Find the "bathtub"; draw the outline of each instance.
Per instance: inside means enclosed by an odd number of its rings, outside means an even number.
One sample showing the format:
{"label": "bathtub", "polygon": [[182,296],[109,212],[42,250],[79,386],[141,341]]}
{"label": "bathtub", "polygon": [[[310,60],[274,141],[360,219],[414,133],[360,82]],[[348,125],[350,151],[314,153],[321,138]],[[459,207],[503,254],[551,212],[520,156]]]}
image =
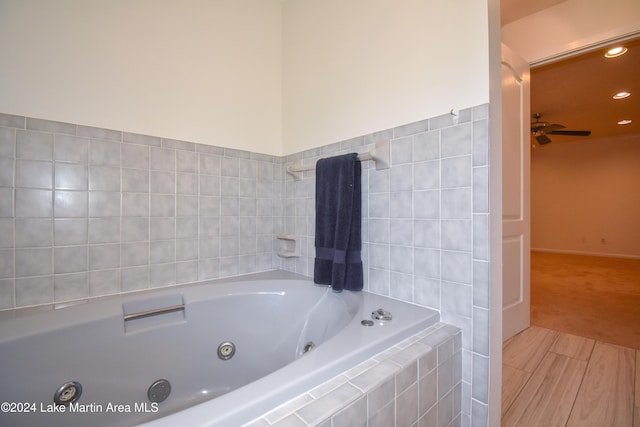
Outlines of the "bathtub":
{"label": "bathtub", "polygon": [[[123,426],[140,425],[157,427],[183,425],[194,426],[239,426],[314,387],[405,338],[440,321],[436,311],[365,292],[334,293],[329,289],[287,274],[287,278],[256,280],[211,281],[116,297],[0,320],[0,369],[3,385],[0,389],[0,425],[21,426]],[[379,307],[393,314],[392,321],[376,320],[362,324]]]}

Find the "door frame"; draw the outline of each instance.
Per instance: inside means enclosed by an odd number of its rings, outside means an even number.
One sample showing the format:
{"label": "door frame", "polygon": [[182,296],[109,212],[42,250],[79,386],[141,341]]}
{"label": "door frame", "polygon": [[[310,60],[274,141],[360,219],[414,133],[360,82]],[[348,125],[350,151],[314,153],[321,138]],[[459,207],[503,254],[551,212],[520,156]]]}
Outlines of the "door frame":
{"label": "door frame", "polygon": [[502,44],[501,52],[502,76],[501,82],[503,107],[502,114],[502,130],[503,210],[502,215],[503,233],[502,237],[503,251],[503,320],[502,337],[503,341],[515,335],[530,326],[530,251],[531,247],[530,228],[531,223],[530,204],[530,160],[531,156],[530,139],[530,80],[529,75],[530,65],[507,45]]}

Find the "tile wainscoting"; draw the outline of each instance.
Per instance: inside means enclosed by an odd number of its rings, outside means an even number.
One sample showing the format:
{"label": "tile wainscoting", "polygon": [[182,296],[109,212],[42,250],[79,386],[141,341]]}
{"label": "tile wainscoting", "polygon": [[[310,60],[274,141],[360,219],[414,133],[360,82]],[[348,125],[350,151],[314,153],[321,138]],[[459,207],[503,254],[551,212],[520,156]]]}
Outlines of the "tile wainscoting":
{"label": "tile wainscoting", "polygon": [[278,213],[281,197],[281,164],[277,157],[113,130],[0,114],[0,309],[54,303],[269,270],[273,269],[274,212]]}

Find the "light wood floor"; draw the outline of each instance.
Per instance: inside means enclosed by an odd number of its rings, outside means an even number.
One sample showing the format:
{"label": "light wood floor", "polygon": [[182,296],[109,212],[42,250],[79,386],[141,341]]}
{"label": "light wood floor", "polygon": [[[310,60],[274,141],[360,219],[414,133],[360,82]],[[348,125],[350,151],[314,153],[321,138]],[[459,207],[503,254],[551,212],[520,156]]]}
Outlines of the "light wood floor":
{"label": "light wood floor", "polygon": [[504,343],[503,350],[503,371],[502,426],[526,427],[531,426],[626,426],[640,427],[640,260],[630,260],[559,254],[531,253],[531,318],[532,326]]}
{"label": "light wood floor", "polygon": [[506,341],[503,347],[503,366],[502,425],[522,427],[537,426],[549,426],[640,427],[640,351],[548,329],[532,326],[526,330]]}

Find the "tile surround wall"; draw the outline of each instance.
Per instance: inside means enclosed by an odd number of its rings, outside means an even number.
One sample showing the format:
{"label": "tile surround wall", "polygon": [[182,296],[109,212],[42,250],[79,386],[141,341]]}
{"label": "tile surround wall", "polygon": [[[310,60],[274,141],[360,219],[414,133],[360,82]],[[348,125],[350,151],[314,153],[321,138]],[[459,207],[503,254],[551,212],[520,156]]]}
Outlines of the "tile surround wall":
{"label": "tile surround wall", "polygon": [[279,213],[281,161],[276,157],[106,129],[0,114],[0,309],[53,303],[272,269],[274,211]]}
{"label": "tile surround wall", "polygon": [[[299,182],[284,172],[284,166],[298,159],[311,164],[319,158],[349,152],[363,152],[380,139],[391,139],[392,168],[378,171],[371,162],[363,162],[363,259],[365,266],[365,287],[370,291],[440,310],[442,321],[462,329],[462,425],[486,426],[488,411],[488,306],[489,284],[488,104],[460,111],[457,123],[447,114],[280,158],[259,154],[99,128],[0,114],[0,309],[50,303],[280,268],[312,277],[314,246],[315,173],[307,172]],[[274,255],[282,244],[273,237],[280,233],[303,235],[302,257],[283,260]]]}
{"label": "tile surround wall", "polygon": [[[363,259],[365,270],[365,288],[372,292],[440,310],[442,321],[462,329],[462,425],[485,426],[488,417],[489,263],[489,200],[488,179],[489,173],[488,104],[460,111],[456,124],[450,114],[440,116],[288,156],[284,160],[285,166],[301,159],[305,164],[314,162],[319,158],[350,152],[364,152],[381,139],[391,139],[392,168],[385,170],[376,170],[372,161],[363,163],[362,189],[363,193],[362,215]],[[303,257],[282,260],[282,269],[313,276],[314,236],[315,177],[313,172],[304,172],[302,180],[296,181],[287,175],[284,186],[282,222],[278,231],[303,236]]]}

